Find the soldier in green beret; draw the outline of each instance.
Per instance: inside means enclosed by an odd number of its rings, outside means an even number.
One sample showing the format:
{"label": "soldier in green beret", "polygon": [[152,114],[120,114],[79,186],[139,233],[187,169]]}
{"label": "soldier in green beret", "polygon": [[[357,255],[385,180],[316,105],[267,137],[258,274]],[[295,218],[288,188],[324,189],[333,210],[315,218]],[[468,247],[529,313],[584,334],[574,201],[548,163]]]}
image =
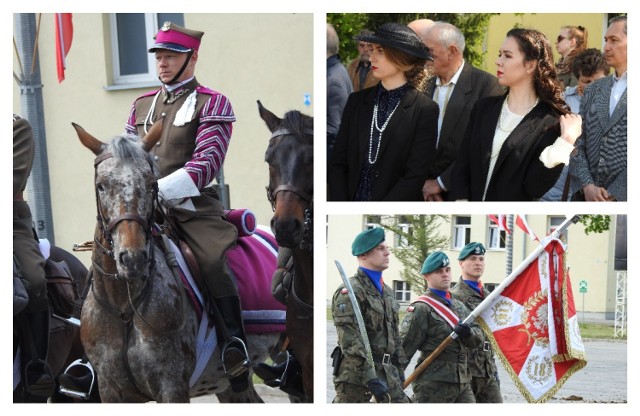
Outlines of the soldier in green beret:
{"label": "soldier in green beret", "polygon": [[476,401],[471,388],[471,376],[467,363],[470,348],[478,347],[482,338],[482,330],[475,324],[466,324],[461,322],[468,316],[469,311],[462,302],[452,298],[449,290],[451,282],[451,269],[449,259],[445,253],[438,251],[428,256],[423,265],[421,272],[427,282],[428,288],[425,294],[416,299],[408,308],[400,328],[403,349],[409,359],[420,349],[420,356],[416,367],[434,351],[453,331],[457,334],[457,338],[450,342],[446,347],[422,373],[418,375],[412,385],[414,394],[411,401],[419,403],[472,403]]}
{"label": "soldier in green beret", "polygon": [[[456,285],[451,291],[451,295],[456,299],[462,301],[469,310],[474,310],[491,292],[483,287],[481,280],[485,266],[485,248],[481,243],[473,242],[466,245],[460,253],[458,260],[462,271],[462,275]],[[483,333],[482,345],[469,351],[469,366],[472,377],[471,386],[478,403],[502,403],[503,399],[501,393],[494,353],[491,344]]]}
{"label": "soldier in green beret", "polygon": [[404,376],[402,369],[408,364],[400,342],[398,330],[398,315],[399,305],[394,298],[392,289],[382,281],[382,272],[389,267],[389,250],[385,242],[384,229],[377,227],[360,233],[352,243],[352,254],[357,257],[359,267],[355,275],[349,278],[350,283],[363,318],[373,358],[373,367],[368,360],[365,347],[348,290],[343,283],[333,295],[332,306],[333,320],[337,330],[338,346],[334,351],[334,382],[336,394],[333,403],[363,403],[370,402],[373,395],[378,403],[399,402],[410,402],[402,387]]}

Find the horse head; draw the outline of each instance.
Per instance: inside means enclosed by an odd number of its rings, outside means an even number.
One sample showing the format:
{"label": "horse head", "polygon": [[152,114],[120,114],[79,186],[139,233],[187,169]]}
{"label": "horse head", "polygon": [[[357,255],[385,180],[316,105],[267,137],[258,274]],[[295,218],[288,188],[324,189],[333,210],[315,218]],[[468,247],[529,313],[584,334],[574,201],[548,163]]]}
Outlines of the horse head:
{"label": "horse head", "polygon": [[288,111],[282,120],[262,106],[261,102],[257,100],[260,117],[264,120],[272,134],[265,155],[265,160],[269,165],[269,184],[267,188],[267,196],[272,205],[274,212],[271,222],[271,227],[280,246],[292,248],[303,246],[311,247],[312,240],[313,180],[313,118],[298,111]]}
{"label": "horse head", "polygon": [[162,119],[154,124],[147,135],[142,139],[130,134],[114,137],[109,144],[104,143],[87,132],[79,125],[72,123],[82,144],[95,154],[95,190],[98,218],[94,252],[94,257],[98,246],[100,255],[111,257],[111,264],[115,263],[115,271],[110,274],[117,278],[132,280],[147,277],[153,251],[152,244],[151,231],[157,200],[157,186],[158,170],[148,152],[160,138],[162,131]]}

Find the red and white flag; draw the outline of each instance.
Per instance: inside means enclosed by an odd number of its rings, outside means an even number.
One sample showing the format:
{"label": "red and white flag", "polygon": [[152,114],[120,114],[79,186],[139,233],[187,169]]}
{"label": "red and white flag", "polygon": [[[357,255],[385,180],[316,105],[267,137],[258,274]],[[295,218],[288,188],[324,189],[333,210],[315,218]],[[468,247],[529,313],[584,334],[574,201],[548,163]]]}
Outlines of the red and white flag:
{"label": "red and white flag", "polygon": [[544,248],[538,256],[530,256],[529,263],[517,267],[521,272],[502,289],[478,315],[478,322],[485,332],[514,382],[527,401],[532,403],[546,402],[557,392],[570,376],[586,365],[586,353],[580,334],[569,276],[565,274],[562,256],[565,249],[561,241],[555,238],[548,238],[543,241]]}
{"label": "red and white flag", "polygon": [[499,214],[497,216],[493,214],[489,214],[488,216],[491,221],[495,223],[500,231],[505,231],[509,234],[511,234],[511,230],[508,228],[507,221],[507,215]]}
{"label": "red and white flag", "polygon": [[66,68],[66,57],[70,49],[72,41],[73,34],[72,13],[55,13],[55,24],[56,60],[58,80],[60,84],[65,78],[64,72]]}
{"label": "red and white flag", "polygon": [[526,233],[528,234],[531,239],[536,241],[540,241],[539,239],[535,233],[529,225],[524,215],[518,215],[517,214],[515,224],[520,228]]}

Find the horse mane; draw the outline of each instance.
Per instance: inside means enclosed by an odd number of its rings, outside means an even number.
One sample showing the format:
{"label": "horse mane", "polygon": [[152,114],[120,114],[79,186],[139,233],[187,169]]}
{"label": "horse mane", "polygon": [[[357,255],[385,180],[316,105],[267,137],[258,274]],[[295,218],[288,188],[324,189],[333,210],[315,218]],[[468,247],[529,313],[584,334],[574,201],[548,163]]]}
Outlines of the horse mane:
{"label": "horse mane", "polygon": [[284,115],[283,122],[283,126],[296,136],[304,138],[309,134],[305,133],[305,129],[308,130],[313,130],[313,117],[304,114],[297,110],[293,110],[288,112]]}
{"label": "horse mane", "polygon": [[148,152],[144,150],[138,137],[138,136],[131,134],[126,134],[114,137],[109,144],[109,150],[115,159],[122,161],[124,163],[144,163],[145,165],[150,163],[153,167],[153,170],[156,175],[158,174],[158,168]]}

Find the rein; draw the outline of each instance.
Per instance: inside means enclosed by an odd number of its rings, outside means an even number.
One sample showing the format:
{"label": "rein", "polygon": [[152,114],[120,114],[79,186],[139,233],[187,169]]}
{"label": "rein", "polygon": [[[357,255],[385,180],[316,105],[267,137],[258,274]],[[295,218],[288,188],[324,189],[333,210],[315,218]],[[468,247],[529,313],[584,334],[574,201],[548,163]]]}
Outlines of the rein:
{"label": "rein", "polygon": [[[129,337],[134,324],[135,316],[156,335],[165,336],[180,332],[184,329],[187,319],[187,302],[185,293],[181,290],[180,309],[182,313],[182,320],[177,328],[164,331],[155,327],[146,320],[138,310],[140,306],[147,298],[151,288],[155,269],[154,242],[154,237],[152,232],[153,216],[159,206],[157,181],[153,186],[153,202],[150,216],[146,219],[137,214],[125,213],[113,219],[107,223],[102,212],[98,187],[95,188],[96,204],[98,211],[97,219],[102,236],[108,246],[103,245],[98,238],[94,237],[95,248],[115,261],[114,246],[111,234],[117,225],[123,221],[135,221],[142,225],[146,232],[148,244],[149,262],[148,274],[141,279],[144,284],[140,293],[132,298],[131,289],[132,280],[128,278],[123,279],[126,283],[128,303],[124,309],[119,309],[97,294],[94,285],[90,282],[93,295],[99,305],[112,315],[121,319],[123,339],[123,349],[122,353],[126,371],[129,379],[141,393],[144,393],[134,376],[129,364],[128,351]],[[94,161],[95,175],[94,184],[97,179],[97,169],[99,164],[113,156],[112,152],[101,152]],[[116,280],[120,280],[118,273],[107,273],[92,259],[92,265],[101,274]],[[170,269],[178,287],[181,285],[180,278],[169,264]],[[163,241],[165,254],[170,249],[164,240]],[[148,159],[150,166],[153,172],[152,161]]]}

